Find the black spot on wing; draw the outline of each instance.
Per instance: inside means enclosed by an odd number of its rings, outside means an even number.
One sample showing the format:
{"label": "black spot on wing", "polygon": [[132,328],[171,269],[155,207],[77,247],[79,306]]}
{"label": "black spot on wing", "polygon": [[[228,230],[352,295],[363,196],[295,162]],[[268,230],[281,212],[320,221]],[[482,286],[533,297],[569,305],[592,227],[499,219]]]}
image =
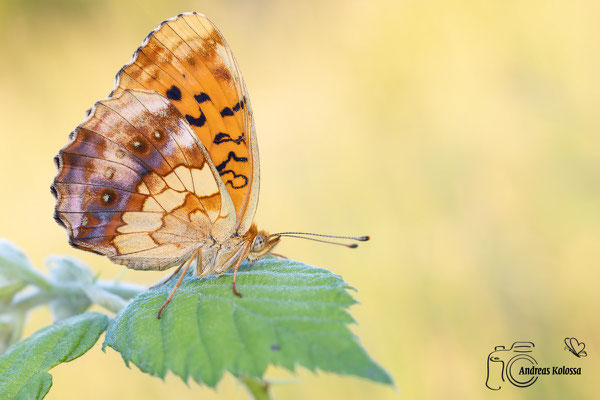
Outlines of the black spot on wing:
{"label": "black spot on wing", "polygon": [[221,163],[217,166],[216,167],[217,171],[220,173],[224,170],[228,163],[232,160],[239,162],[246,162],[249,160],[245,157],[239,157],[232,151],[230,151],[226,160]]}
{"label": "black spot on wing", "polygon": [[166,92],[167,99],[179,101],[180,100],[182,95],[180,89],[176,86],[172,85]]}
{"label": "black spot on wing", "polygon": [[[240,175],[236,174],[231,170],[227,170],[219,173],[224,181],[226,186],[228,183],[232,188],[236,189],[240,189],[246,187],[248,183],[248,179],[245,175],[241,174]],[[231,174],[231,178],[226,179],[226,175],[228,178],[228,174]]]}
{"label": "black spot on wing", "polygon": [[229,116],[233,116],[234,114],[234,113],[231,108],[227,107],[225,107],[220,113],[222,117]]}
{"label": "black spot on wing", "polygon": [[206,123],[206,118],[204,114],[200,108],[200,116],[196,118],[188,114],[185,115],[185,117],[188,122],[189,123],[194,126],[201,127]]}
{"label": "black spot on wing", "polygon": [[243,143],[246,144],[244,134],[243,132],[237,139],[230,138],[232,137],[228,133],[219,132],[215,137],[213,141],[213,143],[218,144],[226,142],[234,142],[237,144]]}
{"label": "black spot on wing", "polygon": [[211,99],[209,95],[203,92],[202,92],[198,95],[194,95],[195,100],[199,103],[202,103],[206,101],[211,101]]}

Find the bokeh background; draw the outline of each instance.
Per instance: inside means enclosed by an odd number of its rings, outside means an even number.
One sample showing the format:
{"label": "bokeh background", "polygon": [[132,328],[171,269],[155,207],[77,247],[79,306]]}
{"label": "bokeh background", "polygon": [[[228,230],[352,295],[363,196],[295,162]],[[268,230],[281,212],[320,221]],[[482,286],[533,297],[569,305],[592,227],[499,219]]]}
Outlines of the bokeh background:
{"label": "bokeh background", "polygon": [[[273,387],[277,399],[455,399],[500,398],[533,399],[595,398],[600,388],[600,244],[600,4],[596,1],[470,1],[466,0],[334,1],[165,1],[1,0],[0,11],[0,235],[14,241],[39,266],[48,254],[71,254],[83,259],[108,280],[124,270],[103,258],[70,248],[64,231],[52,220],[53,199],[48,188],[55,174],[52,158],[66,142],[68,133],[84,118],[84,111],[111,91],[114,75],[155,25],[177,13],[195,10],[207,14],[219,26],[235,52],[251,94],[261,153],[261,199],[256,221],[269,231],[298,230],[344,234],[370,234],[374,240],[354,251],[289,238],[278,250],[293,258],[333,270],[358,289],[359,304],[351,309],[358,322],[353,328],[370,354],[394,375],[396,389],[358,379],[298,370],[298,382]],[[163,399],[170,398],[245,399],[247,395],[231,376],[223,380],[216,392],[170,375],[164,382],[124,366],[120,356],[109,348],[104,355],[98,345],[82,358],[53,370],[54,386],[47,399]],[[486,360],[495,345],[509,346],[516,340],[534,341],[539,365],[582,366],[583,375],[542,377],[529,389],[507,387],[496,393],[485,388]],[[588,358],[578,360],[564,349],[563,338],[573,336],[585,341]],[[123,279],[143,284],[155,282],[161,274],[126,271]],[[44,309],[33,316],[27,334],[51,321]],[[268,377],[295,378],[285,371],[271,368]]]}

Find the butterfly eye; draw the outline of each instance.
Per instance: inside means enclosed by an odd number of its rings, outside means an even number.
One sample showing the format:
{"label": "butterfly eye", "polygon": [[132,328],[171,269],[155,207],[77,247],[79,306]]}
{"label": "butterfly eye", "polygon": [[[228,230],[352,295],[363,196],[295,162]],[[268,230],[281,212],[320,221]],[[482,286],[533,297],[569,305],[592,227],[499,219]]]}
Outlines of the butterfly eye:
{"label": "butterfly eye", "polygon": [[254,240],[252,247],[252,252],[259,252],[265,248],[266,241],[266,237],[263,234],[259,233]]}

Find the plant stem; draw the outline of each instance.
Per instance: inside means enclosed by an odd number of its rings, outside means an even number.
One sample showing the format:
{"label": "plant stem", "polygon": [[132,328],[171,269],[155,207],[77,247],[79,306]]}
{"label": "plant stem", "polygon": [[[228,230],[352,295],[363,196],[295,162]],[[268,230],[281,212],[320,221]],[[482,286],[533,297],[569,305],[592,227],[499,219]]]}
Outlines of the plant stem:
{"label": "plant stem", "polygon": [[273,400],[269,392],[269,386],[267,382],[255,378],[245,377],[238,377],[238,380],[245,385],[247,389],[255,400]]}
{"label": "plant stem", "polygon": [[105,290],[121,297],[125,300],[129,300],[136,296],[147,289],[147,287],[141,286],[136,284],[120,282],[108,281],[101,280],[97,282],[97,286]]}
{"label": "plant stem", "polygon": [[0,312],[4,313],[7,312],[12,312],[23,313],[23,314],[36,307],[47,304],[56,298],[57,294],[50,292],[38,290],[26,296],[21,298],[5,309],[1,309]]}
{"label": "plant stem", "polygon": [[[27,312],[31,309],[41,305],[45,305],[56,299],[67,296],[80,296],[85,298],[89,297],[83,287],[72,284],[67,284],[52,282],[52,286],[48,289],[37,290],[32,293],[21,298],[8,307],[12,311]],[[128,300],[140,293],[146,288],[132,284],[115,283],[106,281],[100,281],[97,286],[101,290],[95,292],[99,294],[103,291],[108,292],[106,296],[95,298],[95,302],[112,312],[118,312],[113,307],[109,307],[104,303],[109,303],[111,300],[108,295],[123,299],[123,301]],[[6,312],[7,310],[0,308],[0,312]]]}

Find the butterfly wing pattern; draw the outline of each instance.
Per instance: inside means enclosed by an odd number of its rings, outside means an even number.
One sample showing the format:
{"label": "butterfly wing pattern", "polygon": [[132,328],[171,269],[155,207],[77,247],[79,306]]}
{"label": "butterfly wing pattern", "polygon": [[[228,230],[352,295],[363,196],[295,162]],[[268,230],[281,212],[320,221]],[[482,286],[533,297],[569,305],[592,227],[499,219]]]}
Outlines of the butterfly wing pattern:
{"label": "butterfly wing pattern", "polygon": [[165,21],[149,34],[134,54],[131,61],[118,72],[114,88],[108,98],[100,101],[89,111],[88,116],[71,134],[69,142],[55,159],[59,171],[51,189],[57,199],[55,218],[68,232],[71,244],[78,248],[108,256],[113,261],[131,268],[162,270],[181,264],[199,254],[202,263],[195,269],[198,276],[222,272],[235,265],[236,270],[243,258],[256,259],[269,251],[280,239],[267,240],[266,233],[258,231],[252,222],[258,201],[259,165],[256,137],[247,91],[234,57],[220,32],[205,16],[194,12],[182,14]]}
{"label": "butterfly wing pattern", "polygon": [[113,96],[127,89],[145,89],[155,91],[165,96],[178,108],[206,148],[224,183],[235,206],[238,225],[237,233],[243,234],[249,229],[258,203],[259,173],[258,147],[247,90],[236,61],[222,34],[209,19],[199,13],[185,13],[165,21],[149,34],[134,54],[131,61],[121,69],[117,75]]}
{"label": "butterfly wing pattern", "polygon": [[220,195],[218,173],[212,164],[205,161],[209,158],[205,149],[194,140],[193,133],[175,107],[158,94],[142,91],[124,91],[121,95],[98,102],[87,119],[72,133],[72,141],[57,156],[59,172],[53,186],[58,199],[56,213],[58,218],[68,229],[73,244],[77,247],[107,255],[114,261],[138,269],[164,269],[181,262],[197,249],[201,239],[217,228],[224,233],[232,231],[234,214],[231,200]]}

